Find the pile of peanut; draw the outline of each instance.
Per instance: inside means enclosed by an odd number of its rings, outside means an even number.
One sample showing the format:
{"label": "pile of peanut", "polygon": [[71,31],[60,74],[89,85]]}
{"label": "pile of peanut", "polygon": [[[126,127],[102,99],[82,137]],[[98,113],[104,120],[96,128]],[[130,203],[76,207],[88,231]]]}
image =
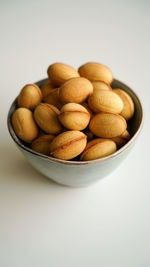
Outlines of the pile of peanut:
{"label": "pile of peanut", "polygon": [[125,144],[130,138],[130,134],[127,128],[127,122],[131,119],[134,114],[134,103],[130,96],[120,88],[112,89],[111,84],[113,80],[113,76],[111,70],[107,67],[99,63],[90,62],[83,65],[77,71],[72,67],[66,64],[60,63],[55,63],[49,66],[47,73],[49,78],[40,88],[35,84],[29,84],[24,86],[17,99],[18,107],[12,115],[12,125],[17,136],[23,141],[30,144],[32,149],[40,153],[64,160],[76,159],[84,161],[98,159],[110,155]]}

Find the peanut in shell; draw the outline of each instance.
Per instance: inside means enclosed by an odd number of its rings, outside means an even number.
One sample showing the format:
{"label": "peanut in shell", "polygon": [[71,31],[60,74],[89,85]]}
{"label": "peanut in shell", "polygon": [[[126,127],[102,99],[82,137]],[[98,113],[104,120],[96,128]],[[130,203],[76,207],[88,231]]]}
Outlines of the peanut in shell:
{"label": "peanut in shell", "polygon": [[102,64],[94,62],[90,62],[81,66],[78,70],[81,77],[84,77],[93,82],[96,81],[102,81],[106,83],[106,84],[110,84],[113,80],[113,76],[111,70],[106,66]]}
{"label": "peanut in shell", "polygon": [[12,122],[13,128],[17,136],[23,141],[28,142],[26,143],[31,143],[38,135],[39,131],[34,119],[32,111],[26,108],[21,108],[23,107],[16,109],[12,116]]}
{"label": "peanut in shell", "polygon": [[55,63],[51,65],[50,65],[47,72],[48,72],[48,75],[52,83],[55,87],[59,87],[61,85],[69,79],[80,76],[78,72],[71,66],[63,63]]}
{"label": "peanut in shell", "polygon": [[60,100],[59,97],[59,88],[56,88],[52,90],[51,91],[45,98],[44,96],[43,102],[53,105],[59,109],[63,106],[63,105]]}
{"label": "peanut in shell", "polygon": [[111,90],[101,90],[97,91],[93,91],[95,92],[93,94],[89,96],[88,100],[88,104],[91,109],[95,112],[97,113],[102,111],[103,112],[107,112],[115,114],[117,114],[121,112],[123,108],[123,102],[120,97]]}
{"label": "peanut in shell", "polygon": [[104,113],[103,112],[95,115],[91,120],[89,126],[90,131],[95,135],[98,137],[107,138],[112,138],[118,136],[119,136],[126,130],[127,126],[127,124],[125,120],[122,116],[118,114]]}
{"label": "peanut in shell", "polygon": [[93,88],[94,93],[95,91],[104,90],[112,90],[111,86],[110,85],[105,83],[106,82],[98,81],[94,81],[96,82],[92,82]]}
{"label": "peanut in shell", "polygon": [[34,113],[34,117],[36,122],[40,128],[41,129],[46,133],[51,134],[59,134],[63,129],[59,121],[57,116],[58,116],[60,112],[59,111],[55,106],[45,103],[41,103],[35,108]]}
{"label": "peanut in shell", "polygon": [[39,137],[32,142],[31,147],[31,148],[37,152],[41,153],[42,154],[49,155],[50,151],[49,153],[49,148],[50,144],[54,138],[56,136],[52,135],[43,135]]}
{"label": "peanut in shell", "polygon": [[127,142],[127,140],[119,136],[116,137],[111,138],[111,140],[115,142],[117,146],[118,149],[125,145]]}
{"label": "peanut in shell", "polygon": [[120,137],[125,139],[128,140],[131,138],[130,134],[128,130],[125,130],[120,136]]}
{"label": "peanut in shell", "polygon": [[66,104],[61,108],[60,113],[58,116],[59,120],[64,127],[71,130],[82,130],[86,128],[89,123],[90,119],[90,115],[86,108],[85,109],[82,105],[75,103],[69,103],[67,104]]}
{"label": "peanut in shell", "polygon": [[113,140],[107,139],[98,138],[93,140],[88,143],[80,158],[81,160],[85,161],[89,160],[93,160],[108,156],[109,155],[115,152],[117,148],[115,142],[111,141]]}
{"label": "peanut in shell", "polygon": [[130,139],[131,137],[128,131],[126,129],[121,135],[110,139],[113,140],[116,144],[118,149],[125,145]]}
{"label": "peanut in shell", "polygon": [[17,99],[18,107],[24,107],[32,110],[41,102],[42,98],[42,94],[40,89],[37,85],[33,84],[28,84],[24,86],[19,95]]}
{"label": "peanut in shell", "polygon": [[122,100],[124,105],[122,111],[120,112],[120,116],[121,115],[127,120],[131,119],[133,117],[134,113],[134,104],[132,98],[124,91],[120,89],[113,89],[113,93],[114,91]]}
{"label": "peanut in shell", "polygon": [[62,103],[82,103],[86,100],[89,95],[93,93],[93,87],[90,81],[85,78],[81,77],[77,78],[73,78],[67,81],[60,87],[59,92],[59,97]]}
{"label": "peanut in shell", "polygon": [[52,92],[55,87],[53,86],[50,80],[47,80],[46,82],[41,85],[41,87],[42,97],[45,98],[48,94]]}
{"label": "peanut in shell", "polygon": [[87,138],[85,134],[79,131],[67,131],[60,134],[56,137],[53,140],[50,144],[50,155],[56,158],[62,159],[65,160],[69,160],[74,158],[82,153],[86,146],[87,142]]}

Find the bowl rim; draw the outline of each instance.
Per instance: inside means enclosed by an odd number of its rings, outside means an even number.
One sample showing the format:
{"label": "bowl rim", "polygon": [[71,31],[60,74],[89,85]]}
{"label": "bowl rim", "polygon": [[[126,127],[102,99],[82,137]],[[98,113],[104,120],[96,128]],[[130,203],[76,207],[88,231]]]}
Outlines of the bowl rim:
{"label": "bowl rim", "polygon": [[[138,129],[127,143],[122,147],[112,154],[102,158],[93,160],[85,161],[61,160],[63,159],[61,159],[55,158],[48,155],[45,155],[35,151],[23,144],[21,140],[18,138],[13,129],[11,121],[11,117],[12,113],[11,110],[12,108],[15,104],[17,100],[17,96],[15,99],[12,103],[9,109],[7,119],[7,125],[10,135],[16,144],[22,149],[29,153],[30,153],[35,156],[43,159],[46,160],[59,163],[61,164],[72,165],[80,165],[78,166],[89,164],[93,164],[103,162],[114,158],[129,148],[131,144],[133,144],[135,140],[138,136],[143,126],[143,106],[137,94],[138,93],[135,93],[133,89],[132,89],[122,82],[116,79],[115,79],[112,81],[117,83],[122,85],[121,86],[127,87],[135,96],[140,106],[141,114],[141,120]],[[47,81],[49,79],[47,78],[45,79],[40,80],[36,82],[35,83],[35,84],[40,85]]]}

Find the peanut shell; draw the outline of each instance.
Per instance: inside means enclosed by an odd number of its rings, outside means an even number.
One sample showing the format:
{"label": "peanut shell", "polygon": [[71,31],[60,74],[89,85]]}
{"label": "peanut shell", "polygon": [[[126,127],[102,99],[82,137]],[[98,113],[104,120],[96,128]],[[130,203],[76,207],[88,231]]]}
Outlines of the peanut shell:
{"label": "peanut shell", "polygon": [[49,155],[50,152],[49,151],[50,142],[53,140],[55,136],[53,135],[43,135],[39,137],[32,142],[31,147],[31,148],[37,152],[41,153],[42,154]]}
{"label": "peanut shell", "polygon": [[18,105],[18,107],[24,107],[32,110],[41,102],[42,98],[41,90],[40,89],[37,85],[33,84],[27,84],[29,85],[25,85],[23,89],[21,91],[17,99]]}
{"label": "peanut shell", "polygon": [[51,93],[53,91],[54,87],[51,82],[52,81],[48,80],[43,84],[42,84],[41,89],[42,95],[44,99],[49,93]]}
{"label": "peanut shell", "polygon": [[103,112],[107,112],[111,113],[116,114],[121,112],[123,108],[123,103],[120,97],[112,91],[110,90],[98,90],[100,91],[96,91],[91,95],[89,96],[88,100],[88,104],[91,109],[96,113],[101,111]]}
{"label": "peanut shell", "polygon": [[72,78],[81,76],[79,74],[73,67],[66,64],[60,63],[55,63],[51,65],[50,65],[47,72],[48,72],[48,75],[52,83],[55,87],[59,87],[61,85],[69,79]]}
{"label": "peanut shell", "polygon": [[119,136],[127,140],[129,140],[131,138],[130,134],[128,130],[126,130]]}
{"label": "peanut shell", "polygon": [[94,81],[102,81],[106,83],[106,84],[110,84],[113,80],[113,76],[111,70],[106,66],[102,64],[93,62],[89,62],[81,66],[78,71],[79,71],[80,75],[81,76],[86,78],[93,82]]}
{"label": "peanut shell", "polygon": [[53,140],[50,144],[50,155],[55,156],[53,157],[65,160],[69,160],[74,158],[80,154],[82,153],[86,146],[87,142],[87,138],[85,134],[79,131],[68,131],[60,134],[56,137]]}
{"label": "peanut shell", "polygon": [[125,145],[127,142],[127,140],[119,136],[116,137],[111,138],[111,140],[113,140],[116,144],[118,149]]}
{"label": "peanut shell", "polygon": [[120,112],[120,116],[121,115],[127,120],[131,119],[134,114],[134,104],[132,98],[124,91],[120,89],[113,89],[113,93],[114,91],[122,100],[124,105],[122,111]]}
{"label": "peanut shell", "polygon": [[45,102],[49,104],[51,104],[58,108],[59,110],[63,105],[60,100],[59,97],[59,88],[57,88],[52,90],[51,91],[43,100],[43,102]]}
{"label": "peanut shell", "polygon": [[58,116],[60,112],[59,111],[55,106],[45,103],[41,103],[35,108],[34,112],[34,116],[35,120],[40,128],[45,132],[51,134],[59,134],[63,129],[59,121],[57,116]]}
{"label": "peanut shell", "polygon": [[124,118],[121,116],[117,114],[105,113],[97,113],[91,120],[89,126],[90,131],[95,135],[99,137],[106,138],[110,138],[114,137],[119,136],[126,130],[127,126],[127,124]]}
{"label": "peanut shell", "polygon": [[106,82],[98,81],[94,81],[96,82],[92,82],[93,88],[94,93],[95,91],[104,90],[112,90],[112,89],[109,84],[104,83]]}
{"label": "peanut shell", "polygon": [[60,113],[58,116],[59,119],[63,126],[68,129],[73,130],[82,130],[86,128],[89,123],[90,119],[90,115],[86,108],[85,109],[82,105],[75,103],[67,103],[69,104],[65,104],[60,111]]}
{"label": "peanut shell", "polygon": [[12,116],[12,122],[13,128],[17,136],[22,140],[28,143],[31,143],[38,135],[39,131],[37,126],[34,120],[33,113],[29,109],[25,108],[20,108],[16,109]]}
{"label": "peanut shell", "polygon": [[82,103],[86,100],[89,95],[93,93],[93,87],[90,81],[85,78],[81,77],[77,78],[74,78],[69,80],[63,84],[60,88],[59,93],[59,97],[62,103]]}
{"label": "peanut shell", "polygon": [[109,155],[115,152],[117,148],[115,142],[109,139],[105,139],[100,138],[92,140],[88,143],[80,158],[81,160],[85,161],[89,160],[93,160],[108,156]]}
{"label": "peanut shell", "polygon": [[130,136],[129,132],[126,130],[121,134],[121,135],[110,139],[113,140],[116,144],[118,149],[125,145],[131,137]]}

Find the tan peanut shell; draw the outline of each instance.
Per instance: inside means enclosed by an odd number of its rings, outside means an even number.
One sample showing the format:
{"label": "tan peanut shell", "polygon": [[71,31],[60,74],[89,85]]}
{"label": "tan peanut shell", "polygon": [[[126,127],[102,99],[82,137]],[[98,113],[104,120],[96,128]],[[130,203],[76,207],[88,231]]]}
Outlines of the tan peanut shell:
{"label": "tan peanut shell", "polygon": [[47,72],[48,72],[48,75],[52,83],[55,87],[59,87],[61,85],[66,81],[69,79],[76,77],[78,77],[80,76],[78,72],[71,66],[66,64],[60,63],[55,63],[51,65],[50,65]]}
{"label": "tan peanut shell", "polygon": [[102,64],[93,62],[89,62],[81,66],[78,71],[79,71],[80,76],[84,77],[88,79],[93,82],[94,81],[102,81],[106,83],[106,84],[110,84],[113,80],[113,76],[111,70],[106,66]]}
{"label": "tan peanut shell", "polygon": [[122,146],[126,144],[131,137],[128,131],[126,129],[121,135],[110,139],[113,140],[116,144],[118,149],[122,147]]}
{"label": "tan peanut shell", "polygon": [[63,105],[60,100],[59,97],[59,88],[58,88],[51,90],[51,91],[43,100],[43,102],[47,102],[46,103],[56,106],[59,110]]}
{"label": "tan peanut shell", "polygon": [[21,91],[17,99],[18,105],[18,107],[24,107],[32,110],[41,102],[42,98],[41,90],[40,89],[37,85],[33,84],[27,84],[29,85],[25,85],[23,89]]}
{"label": "tan peanut shell", "polygon": [[103,112],[107,112],[117,114],[121,112],[123,108],[123,103],[120,97],[112,91],[110,90],[98,90],[100,91],[96,91],[91,95],[89,96],[88,100],[88,104],[91,109],[96,113],[101,111]]}
{"label": "tan peanut shell", "polygon": [[131,137],[128,131],[129,130],[125,130],[121,135],[110,139],[112,140],[116,143],[118,150],[120,148],[128,142],[128,139],[129,141]]}
{"label": "tan peanut shell", "polygon": [[93,87],[90,81],[85,78],[81,77],[77,78],[74,78],[67,81],[60,87],[59,94],[60,99],[62,102],[63,103],[82,103],[86,100],[89,95],[93,93]]}
{"label": "tan peanut shell", "polygon": [[54,88],[54,87],[51,82],[52,81],[48,80],[43,84],[42,84],[41,89],[42,95],[44,99],[49,93],[51,93]]}
{"label": "tan peanut shell", "polygon": [[86,146],[87,142],[87,138],[85,134],[79,131],[67,131],[60,134],[56,137],[53,140],[50,144],[50,155],[54,156],[56,158],[67,160],[75,158],[77,156],[82,153]]}
{"label": "tan peanut shell", "polygon": [[22,140],[28,143],[31,143],[38,135],[39,131],[37,126],[34,120],[33,113],[29,109],[25,108],[17,108],[13,114],[12,119],[12,124],[15,132],[18,137]]}
{"label": "tan peanut shell", "polygon": [[114,137],[119,136],[126,130],[127,126],[127,124],[124,118],[121,116],[117,114],[105,113],[97,113],[91,120],[89,126],[90,131],[95,135],[99,137],[106,138],[110,138]]}
{"label": "tan peanut shell", "polygon": [[59,111],[55,106],[45,103],[41,103],[35,108],[34,112],[34,116],[35,120],[40,128],[45,132],[51,134],[59,134],[63,129],[57,117],[60,112]]}
{"label": "tan peanut shell", "polygon": [[111,138],[111,140],[113,140],[116,144],[118,149],[125,145],[127,142],[127,140],[119,136],[116,137]]}
{"label": "tan peanut shell", "polygon": [[88,143],[80,158],[81,160],[85,161],[89,160],[93,160],[108,156],[109,155],[115,152],[117,148],[115,142],[111,141],[113,140],[107,139],[98,138],[93,140]]}
{"label": "tan peanut shell", "polygon": [[94,81],[96,82],[92,82],[93,88],[94,93],[95,91],[104,90],[112,90],[112,89],[109,84],[104,83],[106,82],[98,81]]}
{"label": "tan peanut shell", "polygon": [[113,89],[113,90],[122,100],[124,104],[124,106],[120,114],[121,115],[127,120],[131,119],[134,114],[134,105],[133,101],[129,95],[124,91],[120,89]]}
{"label": "tan peanut shell", "polygon": [[58,116],[59,119],[63,126],[68,129],[73,130],[82,130],[86,128],[89,123],[90,119],[90,115],[86,108],[85,109],[82,105],[75,103],[70,103],[66,104],[61,108],[60,113]]}
{"label": "tan peanut shell", "polygon": [[43,135],[39,137],[32,142],[31,147],[31,148],[37,152],[38,152],[42,154],[49,155],[50,151],[49,150],[50,143],[54,138],[56,136],[52,135]]}
{"label": "tan peanut shell", "polygon": [[128,130],[126,130],[119,136],[127,140],[129,140],[131,138],[130,134]]}

